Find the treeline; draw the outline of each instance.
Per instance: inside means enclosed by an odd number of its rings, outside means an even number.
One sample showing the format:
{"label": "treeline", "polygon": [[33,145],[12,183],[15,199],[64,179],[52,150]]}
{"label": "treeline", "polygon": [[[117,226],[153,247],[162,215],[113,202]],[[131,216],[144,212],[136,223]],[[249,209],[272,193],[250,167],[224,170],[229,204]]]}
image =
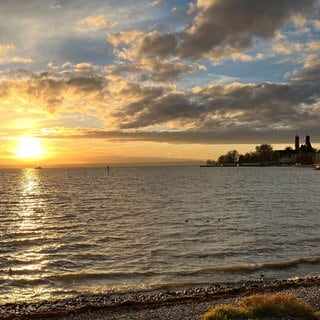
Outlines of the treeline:
{"label": "treeline", "polygon": [[[254,151],[247,153],[243,154],[239,154],[237,150],[233,150],[229,151],[225,154],[219,157],[217,162],[210,160],[207,161],[207,164],[212,164],[216,163],[221,164],[240,163],[238,164],[245,163],[272,163],[277,162],[278,158],[278,154],[274,152],[273,147],[268,144],[261,144],[260,146],[256,146]],[[291,149],[289,146],[287,149]]]}

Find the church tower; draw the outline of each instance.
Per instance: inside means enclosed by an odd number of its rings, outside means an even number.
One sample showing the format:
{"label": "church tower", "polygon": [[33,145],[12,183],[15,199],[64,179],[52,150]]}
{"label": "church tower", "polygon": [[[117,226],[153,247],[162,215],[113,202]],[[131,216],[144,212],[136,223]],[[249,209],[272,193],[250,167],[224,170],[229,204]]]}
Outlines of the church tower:
{"label": "church tower", "polygon": [[295,150],[298,151],[299,149],[299,137],[297,134],[295,137]]}
{"label": "church tower", "polygon": [[313,150],[313,148],[310,141],[310,136],[308,135],[306,135],[305,140],[306,151],[308,152],[312,152]]}

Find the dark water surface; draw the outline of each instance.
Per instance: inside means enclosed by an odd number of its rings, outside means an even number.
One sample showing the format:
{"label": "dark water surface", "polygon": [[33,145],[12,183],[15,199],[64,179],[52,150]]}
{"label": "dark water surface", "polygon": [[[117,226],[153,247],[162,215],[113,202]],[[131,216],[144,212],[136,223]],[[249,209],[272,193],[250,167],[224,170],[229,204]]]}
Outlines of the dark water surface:
{"label": "dark water surface", "polygon": [[109,176],[106,168],[0,170],[0,302],[64,298],[83,293],[95,293],[181,286],[189,284],[196,285],[253,280],[263,277],[273,279],[319,275],[320,265],[320,172],[307,168],[250,167],[226,168],[173,167],[144,167],[140,168],[111,168]]}

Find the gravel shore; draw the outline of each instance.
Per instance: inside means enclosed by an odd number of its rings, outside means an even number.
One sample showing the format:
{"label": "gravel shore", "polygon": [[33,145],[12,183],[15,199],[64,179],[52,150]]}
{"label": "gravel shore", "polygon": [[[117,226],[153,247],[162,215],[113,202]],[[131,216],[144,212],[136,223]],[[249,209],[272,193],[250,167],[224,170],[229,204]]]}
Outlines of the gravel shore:
{"label": "gravel shore", "polygon": [[93,296],[81,296],[76,298],[65,300],[42,302],[27,304],[9,304],[0,306],[0,319],[40,319],[63,320],[136,320],[150,320],[160,319],[191,320],[200,319],[205,312],[216,304],[235,304],[242,296],[258,293],[292,293],[298,298],[310,304],[320,311],[320,277],[314,277],[310,278],[298,278],[290,280],[277,281],[273,282],[263,281],[229,285],[219,285],[207,287],[188,288],[178,291],[161,291],[128,293]]}

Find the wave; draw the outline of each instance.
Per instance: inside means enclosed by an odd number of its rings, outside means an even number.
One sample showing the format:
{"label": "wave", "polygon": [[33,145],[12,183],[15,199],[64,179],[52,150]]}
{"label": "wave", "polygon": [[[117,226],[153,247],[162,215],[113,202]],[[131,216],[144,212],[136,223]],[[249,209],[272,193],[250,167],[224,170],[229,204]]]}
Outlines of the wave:
{"label": "wave", "polygon": [[64,273],[66,274],[48,276],[47,279],[53,281],[72,282],[76,281],[89,280],[100,280],[107,279],[126,278],[133,279],[141,277],[152,277],[160,275],[158,274],[160,273],[152,272],[108,272],[106,273]]}
{"label": "wave", "polygon": [[8,281],[4,279],[3,278],[0,282],[0,284],[5,286],[5,288],[11,287],[16,288],[35,286],[46,285],[48,284],[48,281],[46,279],[40,278],[31,278],[29,279],[15,279]]}
{"label": "wave", "polygon": [[54,283],[58,282],[67,283],[73,282],[94,281],[113,280],[122,280],[126,279],[127,281],[141,279],[142,283],[145,279],[154,280],[159,277],[172,277],[176,279],[188,277],[190,281],[193,277],[197,277],[197,282],[201,276],[217,274],[230,274],[239,275],[243,274],[247,275],[257,273],[261,273],[278,270],[288,270],[307,265],[320,265],[320,257],[316,257],[314,258],[303,258],[290,261],[255,264],[249,264],[214,267],[209,267],[193,270],[169,271],[171,270],[161,271],[156,270],[154,271],[122,271],[98,272],[66,273],[48,275],[41,277],[41,281],[48,281]]}
{"label": "wave", "polygon": [[275,270],[281,270],[294,268],[298,267],[302,265],[315,265],[320,264],[320,257],[316,257],[314,258],[302,258],[294,260],[281,262],[277,262],[256,264],[248,264],[236,265],[217,267],[210,267],[197,270],[196,271],[186,272],[183,275],[189,276],[194,275],[208,274],[215,273],[221,273],[242,274],[246,274],[270,270],[270,271]]}

